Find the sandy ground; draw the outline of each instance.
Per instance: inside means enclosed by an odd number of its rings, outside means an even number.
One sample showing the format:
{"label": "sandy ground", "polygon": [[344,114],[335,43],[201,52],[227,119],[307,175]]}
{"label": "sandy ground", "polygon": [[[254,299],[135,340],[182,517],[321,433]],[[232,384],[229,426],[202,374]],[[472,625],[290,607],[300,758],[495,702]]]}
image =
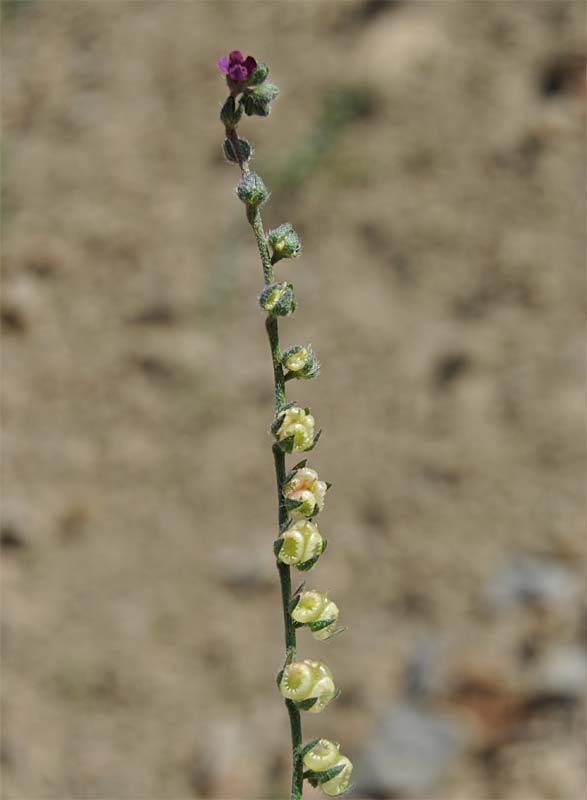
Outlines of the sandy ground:
{"label": "sandy ground", "polygon": [[[584,688],[550,662],[584,649],[585,380],[584,376],[585,232],[585,5],[565,0],[537,2],[174,2],[3,2],[3,528],[3,796],[8,800],[186,800],[190,798],[285,798],[289,729],[273,680],[284,654],[273,551],[275,507],[270,447],[271,369],[257,297],[262,277],[241,204],[233,195],[237,170],[222,161],[218,112],[226,92],[214,62],[236,46],[268,62],[282,93],[269,119],[246,119],[241,128],[256,146],[255,166],[274,193],[265,215],[267,226],[291,220],[304,239],[304,256],[278,269],[295,282],[299,311],[281,325],[283,345],[312,341],[324,365],[319,381],[290,387],[289,396],[311,406],[324,435],[310,462],[334,484],[320,525],[330,544],[308,585],[330,590],[349,632],[325,645],[300,632],[300,653],[328,661],[344,694],[325,714],[304,716],[304,735],[335,738],[363,771],[358,796],[466,800],[580,800],[586,792],[582,737]],[[465,738],[423,786],[410,774],[377,782],[368,763],[381,719],[406,703],[455,723]],[[522,557],[546,571],[535,587],[499,601],[509,570]]]}

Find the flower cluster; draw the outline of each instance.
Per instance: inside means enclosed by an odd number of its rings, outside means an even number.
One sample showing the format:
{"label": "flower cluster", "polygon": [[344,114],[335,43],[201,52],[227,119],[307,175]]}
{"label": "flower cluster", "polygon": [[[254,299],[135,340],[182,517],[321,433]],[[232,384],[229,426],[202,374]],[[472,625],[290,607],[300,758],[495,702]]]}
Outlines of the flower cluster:
{"label": "flower cluster", "polygon": [[312,570],[325,550],[327,544],[314,519],[324,508],[329,482],[320,480],[317,472],[302,461],[288,473],[285,466],[286,454],[312,451],[321,436],[310,409],[285,399],[286,383],[293,379],[309,380],[319,376],[320,364],[311,344],[298,344],[281,351],[277,319],[291,316],[297,310],[293,283],[275,280],[274,266],[301,255],[302,246],[299,236],[288,221],[266,232],[260,212],[271,196],[263,180],[249,165],[253,149],[247,140],[239,138],[237,128],[243,115],[267,117],[280,90],[267,81],[269,69],[250,55],[246,57],[236,49],[218,61],[218,68],[225,75],[229,93],[220,113],[226,136],[223,146],[225,160],[240,167],[241,179],[236,189],[237,196],[246,205],[246,215],[255,235],[263,268],[264,286],[259,297],[259,304],[265,313],[274,372],[276,413],[270,430],[274,437],[273,452],[279,492],[279,536],[273,544],[280,576],[287,645],[286,662],[277,679],[278,687],[286,702],[292,728],[292,759],[293,765],[292,798],[301,798],[304,779],[330,796],[338,796],[348,790],[352,768],[351,760],[340,754],[339,745],[324,739],[316,739],[303,746],[296,742],[295,730],[300,728],[300,710],[318,714],[339,694],[330,669],[322,661],[296,660],[296,630],[305,625],[317,641],[330,639],[345,629],[337,627],[339,608],[326,594],[313,589],[303,591],[303,584],[292,596],[290,566],[302,571]]}
{"label": "flower cluster", "polygon": [[312,713],[319,713],[336,697],[337,693],[331,670],[321,661],[306,660],[302,662],[293,662],[285,665],[280,681],[280,690],[283,696],[295,702],[299,707]]}
{"label": "flower cluster", "polygon": [[339,796],[348,790],[353,767],[352,763],[347,757],[340,754],[340,745],[321,738],[305,754],[303,759],[304,765],[309,771],[308,779],[315,785],[319,785],[322,791],[329,796]]}
{"label": "flower cluster", "polygon": [[294,258],[300,255],[302,248],[300,240],[297,234],[290,223],[284,223],[277,228],[269,231],[267,239],[272,250],[272,265],[284,258]]}
{"label": "flower cluster", "polygon": [[296,567],[302,571],[306,571],[312,568],[326,547],[325,541],[321,535],[316,524],[307,520],[299,520],[283,532],[277,542],[276,546],[278,559],[281,563]]}
{"label": "flower cluster", "polygon": [[315,639],[320,640],[326,640],[342,630],[336,627],[339,614],[339,609],[333,601],[329,600],[327,595],[314,590],[302,592],[291,614],[292,618],[300,625],[308,625]]}
{"label": "flower cluster", "polygon": [[225,76],[233,101],[235,96],[242,94],[239,104],[239,116],[231,125],[227,124],[227,115],[224,108],[221,114],[221,118],[228,128],[237,124],[243,110],[248,116],[256,115],[264,117],[269,115],[272,103],[280,93],[278,87],[266,81],[269,71],[266,64],[259,63],[251,56],[244,57],[240,51],[236,50],[220,58],[217,63],[219,69]]}
{"label": "flower cluster", "polygon": [[276,316],[288,316],[294,312],[296,307],[296,301],[292,283],[282,282],[284,283],[272,283],[264,287],[259,299],[260,306],[267,312]]}
{"label": "flower cluster", "polygon": [[284,366],[288,371],[288,379],[292,377],[299,379],[313,379],[319,375],[321,367],[320,363],[314,352],[311,344],[303,346],[301,345],[296,345],[285,351],[282,355],[282,362]]}
{"label": "flower cluster", "polygon": [[272,430],[281,449],[286,453],[310,451],[314,447],[320,434],[315,434],[315,422],[309,410],[293,404],[280,412],[273,424]]}
{"label": "flower cluster", "polygon": [[305,517],[310,518],[315,516],[324,509],[325,495],[328,488],[328,483],[318,480],[318,473],[310,468],[304,467],[294,471],[294,475],[283,485],[283,492],[291,517],[297,519]]}
{"label": "flower cluster", "polygon": [[[239,199],[249,207],[253,209],[259,208],[269,199],[269,193],[261,177],[255,173],[250,173],[242,178],[236,189]],[[239,140],[239,150],[243,150],[243,140]]]}

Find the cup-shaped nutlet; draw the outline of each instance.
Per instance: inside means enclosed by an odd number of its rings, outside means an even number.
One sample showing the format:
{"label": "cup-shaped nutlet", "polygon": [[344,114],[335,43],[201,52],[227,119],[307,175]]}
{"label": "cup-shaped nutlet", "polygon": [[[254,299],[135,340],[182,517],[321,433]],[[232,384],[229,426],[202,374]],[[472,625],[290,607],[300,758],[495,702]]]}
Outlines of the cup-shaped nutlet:
{"label": "cup-shaped nutlet", "polygon": [[296,406],[291,406],[278,416],[272,426],[272,431],[281,447],[286,452],[300,452],[310,450],[314,446],[318,434],[315,434],[315,421],[309,410]]}
{"label": "cup-shaped nutlet", "polygon": [[269,193],[261,177],[255,173],[251,173],[242,178],[236,189],[239,199],[249,207],[254,209],[260,207],[268,200]]}
{"label": "cup-shaped nutlet", "polygon": [[292,283],[283,282],[285,283],[274,283],[270,284],[264,288],[260,296],[259,301],[262,308],[272,315],[281,316],[287,316],[293,313],[296,307],[296,301]]}
{"label": "cup-shaped nutlet", "polygon": [[330,669],[321,661],[306,660],[302,662],[294,662],[289,664],[284,668],[279,687],[283,696],[299,704],[303,709],[313,713],[319,713],[335,698],[337,692]]}
{"label": "cup-shaped nutlet", "polygon": [[282,355],[282,362],[285,367],[298,378],[305,379],[312,379],[318,376],[320,372],[321,365],[312,348],[311,343],[305,346],[296,345],[285,351]]}
{"label": "cup-shaped nutlet", "polygon": [[282,541],[277,555],[278,561],[291,566],[295,565],[305,570],[312,567],[324,550],[325,544],[316,524],[307,520],[299,520],[286,530],[276,542]]}
{"label": "cup-shaped nutlet", "polygon": [[[345,756],[340,755],[339,745],[322,738],[313,748],[304,755],[303,763],[305,767],[315,773],[314,778],[323,792],[330,796],[339,796],[348,790],[353,767],[351,761]],[[335,773],[331,778],[332,773]]]}
{"label": "cup-shaped nutlet", "polygon": [[308,625],[314,637],[318,640],[325,640],[331,637],[335,632],[339,614],[339,610],[336,604],[325,595],[312,589],[301,593],[297,604],[291,613],[292,618],[297,622],[303,625]]}
{"label": "cup-shaped nutlet", "polygon": [[293,258],[298,256],[301,252],[302,247],[298,236],[290,223],[281,224],[278,228],[269,231],[268,236],[268,240],[273,252],[272,261],[274,264],[282,258]]}
{"label": "cup-shaped nutlet", "polygon": [[[326,482],[318,480],[318,474],[315,470],[305,467],[296,471],[293,478],[286,483],[283,488],[283,493],[289,507],[290,515],[296,519],[315,516],[319,512],[323,510],[327,488]],[[294,507],[294,502],[299,504]]]}

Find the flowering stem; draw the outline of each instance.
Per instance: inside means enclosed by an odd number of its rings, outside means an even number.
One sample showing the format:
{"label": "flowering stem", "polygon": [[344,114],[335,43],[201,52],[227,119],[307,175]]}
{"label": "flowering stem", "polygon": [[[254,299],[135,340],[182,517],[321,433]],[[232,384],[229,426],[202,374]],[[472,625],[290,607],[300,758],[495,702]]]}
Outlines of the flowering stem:
{"label": "flowering stem", "polygon": [[[301,800],[303,788],[303,773],[301,717],[300,712],[292,700],[285,700],[290,722],[292,751],[292,779],[290,800]],[[283,371],[277,316],[269,314],[266,320],[266,328],[271,352],[274,376],[274,402],[276,415],[282,411],[286,403],[285,383],[287,379]],[[286,661],[296,661],[296,628],[290,614],[291,588],[290,566],[278,561],[285,635]],[[274,272],[260,209],[247,207],[247,218],[254,232],[262,264],[264,280],[266,286],[274,282]],[[278,499],[278,534],[282,531],[288,519],[288,514],[283,493],[286,474],[285,454],[276,443],[273,450]],[[237,132],[235,128],[226,127],[226,136],[237,159],[243,178],[250,174],[248,163],[241,158]]]}

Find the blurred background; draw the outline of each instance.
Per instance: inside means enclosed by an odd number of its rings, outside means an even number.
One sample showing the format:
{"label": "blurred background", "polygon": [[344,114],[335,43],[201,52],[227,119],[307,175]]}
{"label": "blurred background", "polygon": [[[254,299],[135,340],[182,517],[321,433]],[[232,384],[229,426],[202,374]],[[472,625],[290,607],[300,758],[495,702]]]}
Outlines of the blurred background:
{"label": "blurred background", "polygon": [[305,243],[303,258],[279,266],[279,277],[295,281],[299,310],[281,325],[283,346],[311,341],[324,365],[319,381],[289,386],[289,396],[311,406],[324,435],[309,463],[334,484],[319,526],[331,544],[307,585],[330,592],[349,631],[325,645],[300,631],[300,654],[328,661],[344,694],[324,714],[304,716],[304,736],[337,739],[355,764],[356,797],[486,800],[576,800],[584,797],[585,593],[585,380],[584,376],[585,138],[585,4],[563,0],[489,2],[372,0],[272,2],[76,2],[2,1],[3,23],[3,578],[3,792],[10,800],[156,800],[285,798],[288,784],[290,730],[273,679],[283,659],[281,610],[272,547],[276,517],[271,449],[272,373],[257,295],[263,282],[253,239],[234,191],[239,170],[223,161],[218,114],[227,92],[215,61],[236,47],[268,63],[281,94],[269,119],[245,118],[240,130],[256,147],[255,167],[274,194],[264,214],[267,227],[291,221]]}

